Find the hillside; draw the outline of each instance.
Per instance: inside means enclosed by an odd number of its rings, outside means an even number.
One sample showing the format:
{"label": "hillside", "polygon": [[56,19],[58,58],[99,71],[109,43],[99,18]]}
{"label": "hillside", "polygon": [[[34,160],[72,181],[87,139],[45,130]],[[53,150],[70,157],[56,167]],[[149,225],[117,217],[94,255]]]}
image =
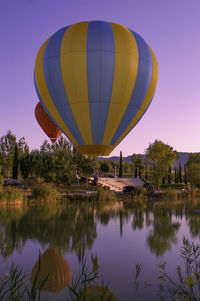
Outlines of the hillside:
{"label": "hillside", "polygon": [[[183,168],[187,161],[190,153],[184,152],[178,152],[179,157],[175,162],[174,166],[172,166],[177,168],[179,165],[180,162],[182,167]],[[119,162],[120,157],[118,156],[114,156],[107,158],[99,157],[99,160],[106,160],[115,161]],[[130,163],[131,163],[131,154],[130,156],[124,157],[123,158],[124,161]],[[145,155],[142,154],[143,159],[143,163],[145,159]],[[137,156],[139,155],[138,153]]]}

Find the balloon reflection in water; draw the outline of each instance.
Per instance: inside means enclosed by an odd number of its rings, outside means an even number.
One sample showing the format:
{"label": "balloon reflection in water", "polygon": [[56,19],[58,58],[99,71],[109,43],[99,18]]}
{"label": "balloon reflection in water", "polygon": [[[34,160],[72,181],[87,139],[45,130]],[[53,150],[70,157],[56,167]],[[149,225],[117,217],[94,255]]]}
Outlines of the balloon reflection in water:
{"label": "balloon reflection in water", "polygon": [[49,248],[48,248],[35,264],[32,270],[31,277],[32,284],[37,276],[36,287],[40,287],[40,286],[45,279],[47,279],[44,284],[42,288],[43,291],[52,292],[58,292],[66,287],[69,283],[71,279],[71,269],[65,258],[63,257],[57,249]]}
{"label": "balloon reflection in water", "polygon": [[101,297],[103,297],[102,300],[117,301],[116,297],[115,297],[109,289],[102,286],[98,286],[96,285],[92,286],[92,285],[85,288],[87,289],[85,291],[84,289],[80,292],[79,297],[78,297],[73,301],[81,301],[85,300],[90,301],[97,301],[101,300]]}

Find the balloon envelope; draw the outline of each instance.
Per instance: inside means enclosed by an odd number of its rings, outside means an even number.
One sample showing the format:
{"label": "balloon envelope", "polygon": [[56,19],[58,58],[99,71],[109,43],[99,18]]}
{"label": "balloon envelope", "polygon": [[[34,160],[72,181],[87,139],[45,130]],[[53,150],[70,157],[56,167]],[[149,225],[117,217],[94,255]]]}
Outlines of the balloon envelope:
{"label": "balloon envelope", "polygon": [[35,111],[35,115],[36,119],[38,122],[40,126],[46,134],[50,139],[53,142],[55,142],[59,136],[60,136],[62,132],[60,130],[50,118],[46,112],[45,111],[40,102],[36,105]]}
{"label": "balloon envelope", "polygon": [[35,88],[42,105],[65,135],[76,145],[82,154],[93,155],[108,155],[130,131],[137,123],[145,112],[150,104],[155,91],[158,75],[158,65],[155,55],[144,39],[135,32],[119,24],[99,21],[77,23],[61,29],[51,36],[41,47],[37,55],[35,67]]}
{"label": "balloon envelope", "polygon": [[65,258],[61,256],[61,255],[57,249],[49,248],[48,248],[36,263],[33,268],[31,274],[31,281],[33,284],[36,278],[36,288],[40,287],[43,282],[42,290],[50,292],[58,292],[66,287],[69,283],[71,279],[71,269]]}

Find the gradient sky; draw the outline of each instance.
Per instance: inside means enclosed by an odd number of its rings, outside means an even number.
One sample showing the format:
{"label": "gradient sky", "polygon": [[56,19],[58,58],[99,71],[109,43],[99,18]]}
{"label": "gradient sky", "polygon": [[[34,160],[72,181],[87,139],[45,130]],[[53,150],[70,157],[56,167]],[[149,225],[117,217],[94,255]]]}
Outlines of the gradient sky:
{"label": "gradient sky", "polygon": [[33,74],[36,55],[42,43],[57,30],[67,25],[86,20],[102,20],[116,22],[128,27],[139,33],[152,48],[157,58],[159,66],[159,77],[156,92],[151,105],[141,120],[131,132],[110,155],[119,155],[119,151],[122,150],[124,157],[133,153],[143,153],[150,143],[157,139],[169,144],[177,151],[194,152],[200,152],[200,99],[199,95],[200,83],[200,0],[194,0],[0,0],[0,136],[4,135],[9,129],[19,138],[24,136],[31,149],[39,148],[46,136],[41,130],[34,117],[34,110],[38,101],[33,82]]}

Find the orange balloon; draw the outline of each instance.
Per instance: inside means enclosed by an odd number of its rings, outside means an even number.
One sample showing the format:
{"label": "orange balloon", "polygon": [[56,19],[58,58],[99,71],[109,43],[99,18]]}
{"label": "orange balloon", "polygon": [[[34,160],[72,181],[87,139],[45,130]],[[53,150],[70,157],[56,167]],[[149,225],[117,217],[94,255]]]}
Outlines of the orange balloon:
{"label": "orange balloon", "polygon": [[42,106],[40,102],[36,105],[35,111],[35,115],[36,119],[40,126],[48,137],[49,137],[53,144],[57,139],[62,133],[61,131],[50,118]]}
{"label": "orange balloon", "polygon": [[66,260],[60,253],[57,249],[52,248],[48,248],[40,258],[35,264],[32,270],[31,275],[31,281],[33,284],[35,280],[36,282],[36,288],[39,288],[43,282],[42,290],[48,292],[58,292],[66,287],[69,283],[71,279],[71,269],[67,261]]}

